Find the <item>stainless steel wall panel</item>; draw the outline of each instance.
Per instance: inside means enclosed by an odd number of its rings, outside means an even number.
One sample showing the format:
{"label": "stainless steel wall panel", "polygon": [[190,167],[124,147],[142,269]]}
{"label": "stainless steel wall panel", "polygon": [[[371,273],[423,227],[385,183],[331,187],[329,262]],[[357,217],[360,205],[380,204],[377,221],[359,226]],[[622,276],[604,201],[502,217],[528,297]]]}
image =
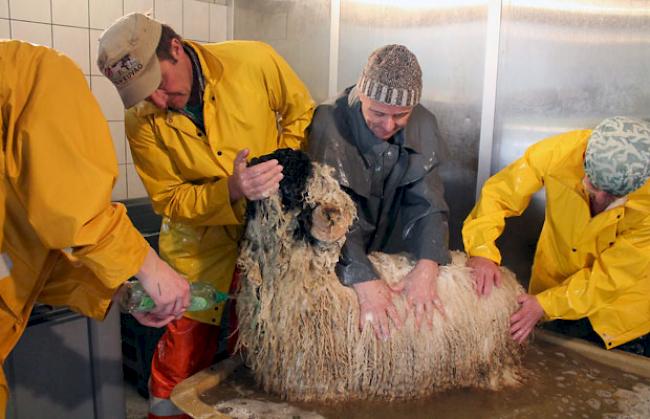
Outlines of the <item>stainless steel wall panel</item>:
{"label": "stainless steel wall panel", "polygon": [[462,248],[460,230],[462,222],[474,203],[482,99],[487,11],[487,1],[391,1],[341,0],[341,10],[338,87],[342,89],[355,83],[362,68],[371,52],[378,47],[390,43],[400,43],[405,45],[417,55],[423,71],[424,87],[422,104],[435,114],[449,149],[449,159],[442,173],[446,188],[446,197],[451,209],[450,226],[450,241],[452,248]]}
{"label": "stainless steel wall panel", "polygon": [[326,99],[328,95],[329,71],[330,9],[330,0],[312,0],[308,1],[292,0],[236,0],[233,4],[234,39],[260,40],[270,44],[285,58],[305,83],[316,101],[320,102]]}
{"label": "stainless steel wall panel", "polygon": [[486,35],[486,43],[484,71],[483,94],[481,116],[481,122],[479,144],[479,152],[477,174],[477,184],[476,195],[478,199],[480,192],[480,188],[491,173],[491,168],[493,145],[494,121],[496,106],[496,98],[500,34],[500,25],[502,5],[502,0],[489,0]]}
{"label": "stainless steel wall panel", "polygon": [[[504,0],[502,11],[497,95],[491,172],[496,172],[520,156],[528,146],[548,136],[574,129],[591,128],[605,117],[617,115],[649,117],[650,110],[650,1],[598,0],[542,0],[538,1]],[[532,206],[520,219],[509,222],[506,234],[501,242],[505,263],[515,267],[521,277],[527,278],[538,233],[544,218],[544,202],[542,193],[533,198]]]}
{"label": "stainless steel wall panel", "polygon": [[[262,39],[278,49],[306,82],[317,101],[322,101],[335,90],[354,84],[371,50],[388,43],[404,43],[417,54],[424,72],[423,105],[436,114],[450,152],[443,174],[451,210],[450,227],[451,248],[462,248],[460,231],[462,222],[475,202],[481,121],[494,122],[494,127],[485,126],[481,155],[482,181],[521,155],[528,146],[547,136],[572,129],[591,127],[604,117],[619,114],[642,117],[650,117],[650,0],[317,0],[306,2],[286,0],[237,0],[233,2],[235,39]],[[521,277],[527,278],[538,232],[543,220],[544,197],[538,193],[523,217],[509,221],[508,233],[500,240],[506,264],[513,266]],[[489,40],[497,32],[497,78],[486,76],[495,66],[487,66]],[[482,113],[485,95],[491,95],[494,108]],[[488,16],[501,17],[490,24]],[[340,13],[339,20],[330,11]]]}

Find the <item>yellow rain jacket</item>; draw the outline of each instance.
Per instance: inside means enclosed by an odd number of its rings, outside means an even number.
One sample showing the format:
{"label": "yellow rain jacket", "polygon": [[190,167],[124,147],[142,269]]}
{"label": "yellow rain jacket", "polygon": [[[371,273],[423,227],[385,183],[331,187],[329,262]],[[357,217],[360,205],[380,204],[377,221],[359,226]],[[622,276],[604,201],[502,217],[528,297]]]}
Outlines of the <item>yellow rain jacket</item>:
{"label": "yellow rain jacket", "polygon": [[494,242],[503,231],[506,217],[520,215],[528,205],[533,194],[545,186],[546,195],[545,221],[537,246],[532,272],[529,291],[536,296],[548,318],[573,320],[587,317],[609,349],[650,332],[650,183],[610,205],[608,209],[594,217],[590,215],[588,196],[582,183],[584,175],[583,157],[591,130],[571,132],[549,138],[530,147],[522,157],[489,179],[485,184],[479,201],[464,223],[463,237],[466,250],[472,256],[483,256],[499,264],[502,258]]}
{"label": "yellow rain jacket", "polygon": [[[130,222],[122,205],[111,204],[111,190],[118,174],[117,163],[109,129],[81,71],[70,59],[53,50],[17,41],[0,41],[0,92],[2,148],[0,155],[1,198],[6,202],[5,212],[0,220],[4,228],[0,269],[0,359],[3,363],[23,332],[34,302],[56,305],[66,305],[83,314],[98,319],[103,319],[109,306],[112,295],[121,284],[140,269],[149,247]],[[0,372],[0,417],[4,417],[8,391],[4,377]]]}
{"label": "yellow rain jacket", "polygon": [[[234,205],[230,204],[227,177],[232,174],[235,156],[240,149],[249,148],[251,157],[263,155],[282,147],[300,148],[305,138],[305,131],[311,120],[314,104],[306,88],[285,61],[269,46],[259,42],[236,41],[217,44],[202,45],[186,42],[198,55],[205,80],[203,117],[206,132],[201,132],[189,118],[176,111],[159,109],[145,101],[126,111],[126,130],[136,168],[151,198],[155,211],[164,217],[160,237],[160,254],[168,263],[192,282],[198,280],[212,284],[221,292],[228,292],[236,262],[245,206],[243,198]],[[212,310],[185,314],[189,318],[216,325],[220,323],[223,307],[219,306]]]}

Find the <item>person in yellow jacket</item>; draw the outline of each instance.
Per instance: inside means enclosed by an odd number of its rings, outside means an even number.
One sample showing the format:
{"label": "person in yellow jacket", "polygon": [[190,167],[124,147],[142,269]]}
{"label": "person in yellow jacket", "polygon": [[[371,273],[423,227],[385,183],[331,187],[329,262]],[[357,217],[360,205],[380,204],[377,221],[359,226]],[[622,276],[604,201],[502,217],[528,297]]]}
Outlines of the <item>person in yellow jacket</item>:
{"label": "person in yellow jacket", "polygon": [[[282,168],[275,159],[249,168],[245,159],[266,154],[283,147],[300,148],[305,140],[305,131],[311,120],[315,104],[306,88],[282,57],[269,46],[260,42],[242,41],[203,45],[184,40],[170,27],[139,13],[133,13],[119,19],[101,35],[98,52],[97,65],[116,87],[126,108],[126,131],[135,165],[153,203],[155,211],[163,216],[160,239],[161,256],[190,280],[210,283],[223,292],[230,292],[236,262],[246,201],[264,198],[276,190],[282,177]],[[152,364],[149,417],[185,417],[168,399],[175,384],[213,362],[224,306],[220,305],[210,311],[192,314],[171,323],[158,344]]]}
{"label": "person in yellow jacket", "polygon": [[489,293],[492,286],[499,283],[498,265],[502,259],[494,242],[503,231],[506,217],[520,215],[528,205],[533,194],[544,187],[546,195],[545,220],[537,246],[528,294],[520,297],[520,308],[511,318],[511,335],[516,341],[523,342],[540,319],[577,320],[587,318],[608,349],[613,348],[650,332],[650,181],[650,123],[625,117],[614,117],[603,120],[594,130],[574,131],[549,138],[530,147],[523,156],[489,179],[483,187],[480,199],[464,223],[463,234],[465,249],[471,257],[467,264],[473,268],[478,291],[483,294]]}
{"label": "person in yellow jacket", "polygon": [[[109,129],[81,71],[69,58],[51,49],[18,41],[0,41],[0,130],[2,141],[0,152],[0,224],[4,233],[0,258],[0,359],[2,365],[24,331],[33,306],[36,302],[53,305],[65,305],[87,316],[100,320],[105,317],[114,295],[123,282],[135,274],[158,306],[152,314],[135,314],[141,324],[160,326],[181,315],[189,303],[188,283],[159,258],[129,221],[123,204],[111,204],[111,192],[118,174],[116,159]],[[0,369],[0,418],[4,418],[9,391],[4,375]]]}

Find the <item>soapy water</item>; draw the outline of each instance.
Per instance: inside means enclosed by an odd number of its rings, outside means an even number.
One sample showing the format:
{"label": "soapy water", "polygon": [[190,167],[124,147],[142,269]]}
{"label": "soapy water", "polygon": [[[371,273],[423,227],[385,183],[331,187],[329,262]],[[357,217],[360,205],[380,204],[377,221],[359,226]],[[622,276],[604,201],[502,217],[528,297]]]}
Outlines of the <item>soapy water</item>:
{"label": "soapy water", "polygon": [[260,400],[242,398],[238,398],[216,403],[215,410],[221,413],[234,418],[257,419],[282,419],[289,418],[312,419],[320,419],[324,417],[316,413],[304,410],[286,403],[277,403]]}
{"label": "soapy water", "polygon": [[215,411],[237,418],[290,418],[294,419],[331,418],[369,419],[408,418],[548,418],[630,418],[650,418],[650,379],[623,372],[587,359],[569,350],[565,350],[549,343],[535,342],[529,349],[524,361],[527,374],[522,387],[497,392],[468,389],[460,389],[443,392],[426,399],[406,402],[373,402],[369,401],[334,404],[304,403],[288,403],[256,389],[250,371],[244,368],[239,370],[226,382],[205,392],[200,398],[203,402],[214,406]]}

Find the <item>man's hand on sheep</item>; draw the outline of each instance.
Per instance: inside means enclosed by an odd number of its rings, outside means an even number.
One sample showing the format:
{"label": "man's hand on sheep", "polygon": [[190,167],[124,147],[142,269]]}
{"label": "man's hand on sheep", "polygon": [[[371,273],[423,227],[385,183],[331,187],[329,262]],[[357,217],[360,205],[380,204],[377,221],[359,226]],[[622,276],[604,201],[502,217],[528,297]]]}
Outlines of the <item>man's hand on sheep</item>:
{"label": "man's hand on sheep", "polygon": [[518,343],[522,344],[533,330],[535,326],[544,315],[544,311],[537,299],[534,295],[526,294],[522,294],[517,299],[517,301],[520,305],[520,309],[511,316],[511,326],[510,330],[511,336]]}
{"label": "man's hand on sheep", "polygon": [[472,268],[472,275],[475,283],[475,287],[478,294],[486,296],[490,294],[493,286],[499,287],[501,283],[501,272],[497,264],[493,260],[478,256],[474,256],[469,258],[466,264],[468,267]]}
{"label": "man's hand on sheep", "polygon": [[369,323],[373,327],[375,334],[378,339],[386,340],[390,337],[389,322],[389,318],[398,329],[402,327],[402,321],[392,301],[395,291],[388,286],[385,281],[379,279],[358,283],[352,286],[355,291],[359,302],[360,312],[359,316],[360,322],[360,328],[362,332]]}
{"label": "man's hand on sheep", "polygon": [[283,177],[282,168],[275,159],[254,165],[249,167],[246,160],[249,154],[249,150],[245,149],[238,152],[234,162],[233,173],[228,179],[228,185],[230,197],[230,201],[233,203],[244,197],[250,201],[263,199],[268,197],[279,189],[279,184]]}
{"label": "man's hand on sheep", "polygon": [[416,328],[419,330],[423,318],[425,317],[431,329],[433,326],[433,318],[434,310],[437,310],[444,315],[444,308],[438,297],[436,287],[439,270],[438,264],[432,260],[420,259],[413,268],[404,278],[401,282],[407,301],[414,310]]}

